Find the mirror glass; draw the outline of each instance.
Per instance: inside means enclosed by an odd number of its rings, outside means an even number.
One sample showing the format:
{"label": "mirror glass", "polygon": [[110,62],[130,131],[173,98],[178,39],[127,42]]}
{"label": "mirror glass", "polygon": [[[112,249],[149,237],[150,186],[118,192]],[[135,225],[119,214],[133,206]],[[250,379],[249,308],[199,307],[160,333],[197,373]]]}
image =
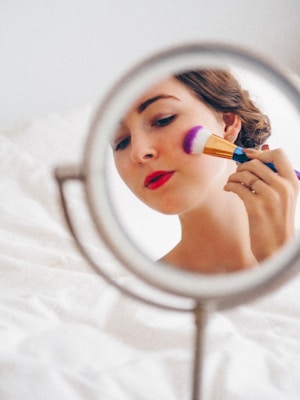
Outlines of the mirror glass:
{"label": "mirror glass", "polygon": [[[240,235],[249,236],[248,208],[237,194],[223,189],[229,176],[235,173],[237,162],[207,155],[191,155],[184,152],[182,144],[185,135],[193,126],[204,125],[213,133],[223,137],[229,142],[238,143],[243,122],[230,110],[218,110],[201,100],[175,76],[197,71],[230,72],[257,107],[260,114],[269,116],[273,134],[266,140],[271,150],[280,147],[284,149],[293,167],[299,169],[297,154],[299,141],[297,133],[300,129],[299,104],[299,92],[287,77],[247,54],[225,49],[193,47],[167,52],[148,60],[135,68],[114,87],[96,113],[86,151],[85,161],[87,172],[88,196],[91,208],[102,233],[114,252],[139,275],[166,289],[187,294],[204,293],[207,282],[203,276],[215,276],[214,282],[221,291],[235,291],[235,278],[249,286],[249,277],[227,272],[254,270],[263,262],[266,271],[253,274],[253,284],[274,274],[282,268],[282,259],[288,255],[280,256],[279,245],[267,258],[263,256],[258,261],[249,250],[253,240],[239,240]],[[148,198],[139,192],[153,171],[170,171],[173,181],[173,170],[188,171],[179,178],[174,193],[166,191],[151,190]],[[190,220],[193,215],[198,215],[196,226],[205,226],[197,250],[196,268],[186,265],[184,260],[188,260],[193,247],[179,247],[174,259],[172,251],[184,235],[186,227],[191,228]],[[128,169],[128,159],[134,157],[130,150],[146,144],[142,161],[135,159],[135,169]],[[254,172],[250,170],[251,177],[255,176],[266,185],[271,170],[266,168],[269,173],[257,171],[256,165]],[[256,202],[260,189],[254,190],[250,183],[239,182]],[[173,123],[181,136],[163,138],[163,129],[166,134]],[[291,211],[293,223],[299,228],[299,208],[294,196],[296,211]],[[202,214],[193,214],[197,195],[201,200]],[[226,89],[222,88],[223,74],[216,85],[227,98]],[[297,251],[297,246],[292,246],[288,257],[291,261]],[[205,265],[211,256],[214,260],[215,266],[206,269]],[[175,148],[163,157],[163,150],[168,145]],[[281,160],[275,162],[283,169],[287,166]],[[170,261],[181,256],[179,265]],[[152,263],[160,258],[168,263]],[[206,185],[198,186],[199,179],[203,179]],[[124,180],[132,186],[132,192],[127,188]],[[243,169],[245,177],[249,177],[249,170]],[[277,267],[274,267],[274,253],[277,257]],[[200,233],[196,228],[194,237],[188,236],[193,239]],[[176,279],[170,283],[170,272]],[[236,290],[241,291],[245,287],[241,284]],[[181,128],[180,121],[185,121],[185,127]],[[164,258],[171,250],[171,257]],[[228,277],[225,286],[224,273]],[[201,276],[201,281],[197,281],[197,275]],[[188,217],[189,224],[183,225]],[[135,185],[137,175],[140,181]],[[191,283],[189,289],[184,285]],[[136,194],[143,199],[138,200]],[[195,180],[189,181],[188,176]],[[223,258],[226,262],[219,262]]]}
{"label": "mirror glass", "polygon": [[[157,206],[158,210],[148,206],[131,191],[117,172],[116,163],[126,162],[126,157],[130,157],[129,149],[125,149],[127,137],[131,134],[130,129],[140,130],[140,138],[143,134],[143,126],[148,135],[168,135],[167,129],[174,123],[162,120],[176,113],[184,112],[184,90],[189,91],[183,87],[183,92],[177,92],[179,84],[166,84],[167,80],[160,82],[154,82],[152,87],[135,102],[130,106],[131,114],[126,115],[132,118],[128,126],[123,122],[120,127],[120,131],[116,133],[116,140],[121,143],[121,151],[116,152],[113,146],[107,151],[110,155],[108,161],[109,189],[117,217],[134,243],[153,261],[160,259],[177,245],[181,238],[181,226],[178,215],[173,215],[168,206],[165,213],[159,211],[160,205]],[[299,169],[299,155],[298,147],[300,143],[299,135],[300,129],[300,117],[294,105],[274,83],[268,81],[258,73],[233,66],[230,70],[244,90],[248,91],[252,100],[262,113],[269,117],[272,131],[266,142],[271,149],[280,148],[284,149],[292,165]],[[161,100],[151,106],[141,114],[132,112],[138,103],[142,103],[142,99],[153,97],[158,93],[179,94],[182,105],[178,106],[174,100]],[[150,165],[142,167],[144,176],[151,171],[171,168],[165,164],[170,163],[173,169],[180,168],[175,162],[170,152],[169,159],[160,163],[159,160],[143,162]],[[154,127],[150,130],[148,126],[155,118],[162,123],[168,123],[169,126],[154,133]],[[300,230],[299,203],[298,199],[295,214],[295,228]],[[162,189],[158,194],[153,191],[146,191],[155,196],[159,196],[161,202],[164,202],[164,193]],[[191,117],[200,125],[203,120],[203,116]],[[209,237],[206,241],[200,241],[199,246],[209,246]],[[185,122],[186,130],[197,123]],[[221,168],[225,161],[217,159],[216,164]],[[124,116],[118,116],[119,120],[124,122]],[[228,234],[232,235],[230,226],[228,226]],[[128,176],[126,180],[132,184],[132,180]],[[180,125],[178,116],[176,127]],[[121,174],[125,173],[120,165]],[[199,187],[199,194],[204,191]],[[144,142],[141,146],[148,146]],[[183,156],[183,163],[187,159]],[[242,202],[240,198],[236,203]],[[187,194],[183,192],[183,197]],[[203,207],[207,207],[204,202]],[[169,198],[165,201],[170,202]],[[201,111],[199,106],[199,115]]]}

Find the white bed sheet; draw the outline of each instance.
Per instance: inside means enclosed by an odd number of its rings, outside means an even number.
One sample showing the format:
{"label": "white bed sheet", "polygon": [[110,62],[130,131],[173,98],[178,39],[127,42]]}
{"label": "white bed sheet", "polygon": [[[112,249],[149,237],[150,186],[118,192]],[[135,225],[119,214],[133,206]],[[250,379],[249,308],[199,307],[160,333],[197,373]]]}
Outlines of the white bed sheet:
{"label": "white bed sheet", "polygon": [[[13,127],[0,134],[1,195],[0,211],[0,400],[7,400],[86,400],[112,400],[135,399],[182,400],[190,398],[193,332],[193,320],[191,315],[164,311],[138,303],[122,295],[97,276],[78,252],[64,224],[57,200],[57,193],[52,174],[52,166],[80,160],[82,148],[92,110],[88,106],[68,114],[52,115]],[[211,316],[207,331],[204,367],[204,399],[241,400],[298,400],[300,396],[300,276],[277,291],[262,299],[222,313],[218,312]],[[87,244],[102,261],[111,269],[114,279],[125,285],[138,285],[134,278],[119,268],[102,245],[96,244],[92,241]],[[72,198],[72,206],[80,220],[84,219],[82,198]]]}

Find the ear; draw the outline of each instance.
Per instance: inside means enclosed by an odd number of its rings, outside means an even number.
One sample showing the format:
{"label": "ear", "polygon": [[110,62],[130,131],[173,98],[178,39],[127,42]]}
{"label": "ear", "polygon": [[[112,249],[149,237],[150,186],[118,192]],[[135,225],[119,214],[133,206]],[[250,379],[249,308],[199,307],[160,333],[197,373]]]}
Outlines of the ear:
{"label": "ear", "polygon": [[241,122],[241,118],[237,115],[231,112],[225,112],[227,113],[223,113],[223,121],[225,125],[224,128],[224,138],[229,141],[233,143],[236,140],[239,133],[241,129],[242,124]]}

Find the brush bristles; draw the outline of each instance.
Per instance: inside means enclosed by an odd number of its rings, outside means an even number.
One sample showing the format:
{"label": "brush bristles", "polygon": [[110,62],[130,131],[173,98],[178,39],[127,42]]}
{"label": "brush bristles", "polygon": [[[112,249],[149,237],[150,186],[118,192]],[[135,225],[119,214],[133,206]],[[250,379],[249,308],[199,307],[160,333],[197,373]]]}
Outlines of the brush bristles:
{"label": "brush bristles", "polygon": [[184,140],[183,147],[186,153],[191,154],[202,154],[204,150],[205,145],[207,141],[211,135],[211,132],[202,126],[196,126],[191,129],[190,129],[186,135]]}

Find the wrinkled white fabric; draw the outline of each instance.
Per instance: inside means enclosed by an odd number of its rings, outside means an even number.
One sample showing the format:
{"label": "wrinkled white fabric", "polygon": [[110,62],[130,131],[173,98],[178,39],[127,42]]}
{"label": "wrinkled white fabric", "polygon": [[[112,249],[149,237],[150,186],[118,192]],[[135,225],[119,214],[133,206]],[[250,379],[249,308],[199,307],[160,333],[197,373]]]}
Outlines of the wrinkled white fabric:
{"label": "wrinkled white fabric", "polygon": [[[0,136],[0,332],[0,399],[7,400],[99,400],[145,400],[190,400],[194,326],[192,316],[188,313],[169,312],[141,304],[124,296],[109,285],[93,271],[77,250],[65,226],[59,207],[56,188],[52,175],[53,165],[79,161],[91,113],[91,106],[66,115],[52,115],[3,132]],[[241,400],[298,400],[300,391],[300,278],[297,277],[276,292],[254,302],[223,312],[216,312],[210,318],[206,333],[203,384],[204,399]],[[143,291],[142,285],[116,262],[103,245],[92,237],[92,232],[84,232],[89,250],[106,266],[115,281],[126,286],[139,287]],[[80,226],[85,222],[84,204],[81,195],[74,190],[70,202]]]}

